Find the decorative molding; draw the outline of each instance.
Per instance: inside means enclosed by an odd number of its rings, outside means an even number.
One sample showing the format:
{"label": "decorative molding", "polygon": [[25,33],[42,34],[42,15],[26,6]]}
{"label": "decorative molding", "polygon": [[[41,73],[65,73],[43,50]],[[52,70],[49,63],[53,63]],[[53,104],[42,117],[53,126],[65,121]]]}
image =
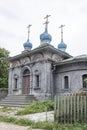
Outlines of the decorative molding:
{"label": "decorative molding", "polygon": [[58,56],[60,55],[54,54],[52,55],[52,59],[53,59],[57,61],[62,61],[63,60],[62,57]]}
{"label": "decorative molding", "polygon": [[14,79],[18,79],[20,77],[16,74],[14,74]]}
{"label": "decorative molding", "polygon": [[43,55],[39,53],[39,54],[34,55],[31,57],[32,61],[37,61],[43,58]]}
{"label": "decorative molding", "polygon": [[30,63],[30,58],[29,57],[25,57],[25,58],[20,59],[20,63],[21,65],[25,65],[29,63]]}
{"label": "decorative molding", "polygon": [[18,61],[14,61],[12,64],[12,68],[14,68],[20,66],[20,62]]}

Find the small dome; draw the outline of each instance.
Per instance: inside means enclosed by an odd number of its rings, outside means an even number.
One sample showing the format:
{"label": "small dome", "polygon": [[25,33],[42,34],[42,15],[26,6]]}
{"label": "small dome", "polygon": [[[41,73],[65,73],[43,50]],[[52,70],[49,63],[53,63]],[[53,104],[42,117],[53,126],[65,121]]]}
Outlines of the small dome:
{"label": "small dome", "polygon": [[64,42],[60,42],[62,43],[58,44],[58,49],[65,51],[65,50],[67,47],[67,46]]}
{"label": "small dome", "polygon": [[26,50],[30,50],[32,47],[32,43],[28,42],[30,41],[28,39],[27,42],[26,41],[23,45],[25,49]]}
{"label": "small dome", "polygon": [[40,39],[41,43],[50,43],[52,39],[52,36],[50,34],[49,35],[47,31],[46,31],[40,35]]}

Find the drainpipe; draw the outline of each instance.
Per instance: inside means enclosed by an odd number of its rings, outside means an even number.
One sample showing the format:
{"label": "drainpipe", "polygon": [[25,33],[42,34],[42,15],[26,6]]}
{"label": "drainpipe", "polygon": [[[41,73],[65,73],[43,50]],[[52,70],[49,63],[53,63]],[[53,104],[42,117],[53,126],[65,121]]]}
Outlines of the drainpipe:
{"label": "drainpipe", "polygon": [[55,64],[54,66],[52,62],[51,68],[52,72],[51,70],[51,99],[54,99],[54,87],[53,89],[54,85],[53,74],[53,73],[56,69],[56,65]]}

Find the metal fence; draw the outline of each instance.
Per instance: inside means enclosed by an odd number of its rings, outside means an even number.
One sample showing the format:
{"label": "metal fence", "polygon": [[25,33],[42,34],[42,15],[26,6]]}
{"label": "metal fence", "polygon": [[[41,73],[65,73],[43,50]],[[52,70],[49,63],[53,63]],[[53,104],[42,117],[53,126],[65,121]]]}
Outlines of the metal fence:
{"label": "metal fence", "polygon": [[82,96],[80,95],[76,95],[60,96],[56,95],[55,98],[55,121],[57,121],[63,123],[73,123],[78,121],[79,123],[79,121],[82,122],[87,122],[87,97],[86,95]]}

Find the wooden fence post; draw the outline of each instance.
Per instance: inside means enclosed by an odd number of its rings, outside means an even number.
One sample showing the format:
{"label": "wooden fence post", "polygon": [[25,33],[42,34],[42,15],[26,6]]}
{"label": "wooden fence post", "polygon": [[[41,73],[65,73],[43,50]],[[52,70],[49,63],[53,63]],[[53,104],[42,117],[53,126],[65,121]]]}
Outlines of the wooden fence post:
{"label": "wooden fence post", "polygon": [[55,120],[56,120],[62,123],[73,123],[77,121],[87,122],[87,96],[77,95],[60,96],[59,96],[57,94],[55,97]]}

